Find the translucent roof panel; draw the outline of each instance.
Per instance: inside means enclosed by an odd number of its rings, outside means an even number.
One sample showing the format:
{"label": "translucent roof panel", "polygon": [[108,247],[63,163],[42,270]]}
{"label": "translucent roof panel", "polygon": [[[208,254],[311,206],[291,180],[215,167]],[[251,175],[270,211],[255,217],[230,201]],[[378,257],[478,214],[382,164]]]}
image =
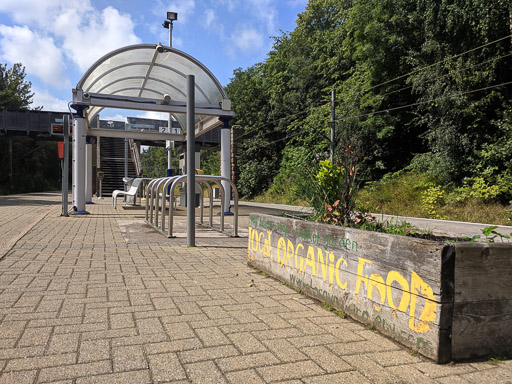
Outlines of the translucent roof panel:
{"label": "translucent roof panel", "polygon": [[[92,65],[79,82],[76,88],[84,93],[162,99],[167,93],[173,102],[186,102],[187,75],[195,75],[196,99],[196,104],[203,104],[218,105],[226,96],[222,86],[209,70],[201,63],[190,55],[176,49],[156,44],[142,44],[121,48],[106,55]],[[89,119],[93,118],[102,108],[94,107],[88,110]],[[184,115],[175,114],[176,118],[183,128],[186,120]],[[206,116],[196,116],[197,122]]]}

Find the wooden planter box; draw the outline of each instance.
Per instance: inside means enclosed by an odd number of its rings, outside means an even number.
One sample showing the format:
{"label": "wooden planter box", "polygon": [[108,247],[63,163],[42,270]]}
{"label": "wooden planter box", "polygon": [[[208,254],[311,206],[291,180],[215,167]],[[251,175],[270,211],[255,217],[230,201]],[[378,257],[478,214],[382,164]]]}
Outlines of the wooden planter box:
{"label": "wooden planter box", "polygon": [[312,297],[328,303],[355,319],[372,326],[395,340],[440,363],[512,351],[512,243],[446,243],[316,223],[260,214],[251,214],[248,247],[249,265],[263,271]]}

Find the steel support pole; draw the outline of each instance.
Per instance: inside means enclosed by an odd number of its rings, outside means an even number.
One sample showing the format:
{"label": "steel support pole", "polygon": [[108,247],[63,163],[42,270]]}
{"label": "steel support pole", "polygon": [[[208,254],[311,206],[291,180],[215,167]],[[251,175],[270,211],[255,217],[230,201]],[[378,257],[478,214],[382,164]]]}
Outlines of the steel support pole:
{"label": "steel support pole", "polygon": [[187,182],[187,247],[195,247],[195,75],[187,75],[187,155],[186,153]]}
{"label": "steel support pole", "polygon": [[331,120],[330,143],[331,146],[330,151],[330,161],[332,165],[334,161],[335,139],[335,90],[333,87],[331,94]]}
{"label": "steel support pole", "polygon": [[[231,179],[231,134],[229,124],[229,119],[222,119],[223,123],[221,130],[221,176]],[[231,193],[231,187],[229,183],[225,181],[222,181],[225,193],[223,197],[224,201],[224,215],[231,215],[230,209]]]}
{"label": "steel support pole", "polygon": [[62,209],[61,216],[68,216],[68,186],[69,182],[68,178],[69,172],[69,117],[67,114],[63,116],[63,125],[64,147],[64,155],[62,171]]}
{"label": "steel support pole", "polygon": [[86,142],[85,149],[85,161],[86,165],[85,174],[85,200],[86,204],[92,203],[92,179],[93,181],[92,172],[92,144]]}
{"label": "steel support pole", "polygon": [[[172,176],[172,143],[169,139],[166,142],[166,148],[168,152],[167,157],[168,157],[167,162],[167,175],[168,177]],[[173,25],[172,20],[169,26],[169,47],[172,47],[172,35]],[[172,119],[171,114],[169,114],[168,119],[168,133],[172,133]],[[168,189],[167,193],[169,194],[170,189]]]}
{"label": "steel support pole", "polygon": [[73,121],[73,205],[75,210],[75,214],[89,214],[85,209],[85,150],[86,138],[87,120],[83,117],[83,113],[75,114]]}

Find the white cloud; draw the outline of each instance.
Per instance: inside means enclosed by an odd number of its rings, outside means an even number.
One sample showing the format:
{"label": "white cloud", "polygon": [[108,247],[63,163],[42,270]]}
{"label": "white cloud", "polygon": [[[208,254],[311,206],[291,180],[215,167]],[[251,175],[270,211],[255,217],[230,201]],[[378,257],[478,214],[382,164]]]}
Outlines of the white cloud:
{"label": "white cloud", "polygon": [[215,18],[215,11],[212,9],[210,8],[205,10],[204,24],[206,28],[209,28]]}
{"label": "white cloud", "polygon": [[25,66],[27,73],[37,77],[47,84],[51,84],[59,88],[69,87],[70,82],[64,75],[65,68],[62,53],[55,44],[53,38],[43,36],[31,30],[26,26],[21,27],[17,26],[11,27],[0,24],[0,55],[2,59],[11,63],[21,62]]}
{"label": "white cloud", "polygon": [[256,51],[260,51],[264,46],[264,41],[265,37],[262,33],[251,27],[236,30],[231,36],[231,41],[235,48],[243,52],[248,53]]}
{"label": "white cloud", "polygon": [[225,7],[231,12],[234,10],[236,5],[238,5],[238,2],[235,0],[217,0],[218,4]]}
{"label": "white cloud", "polygon": [[[62,46],[69,57],[77,66],[81,72],[87,70],[94,62],[107,53],[122,46],[139,43],[140,39],[133,33],[134,25],[129,15],[120,14],[116,9],[109,6],[102,11],[90,10],[86,15],[80,15],[79,9],[69,9],[60,14],[55,20],[55,33],[63,39],[63,44]],[[77,25],[77,20],[83,21]]]}
{"label": "white cloud", "polygon": [[46,90],[38,89],[33,87],[32,90],[34,93],[33,102],[31,105],[33,108],[42,106],[44,111],[68,112],[68,103],[71,99],[68,101],[59,99],[53,96]]}
{"label": "white cloud", "polygon": [[116,9],[110,6],[100,10],[94,8],[89,0],[20,0],[10,1],[0,0],[0,11],[10,15],[15,22],[24,26],[5,27],[2,32],[3,37],[1,44],[2,55],[9,61],[16,62],[20,61],[27,67],[27,71],[47,83],[56,86],[62,86],[62,82],[65,60],[74,63],[79,71],[83,72],[98,59],[107,53],[122,46],[139,43],[140,39],[134,33],[134,24],[129,14],[122,14]]}
{"label": "white cloud", "polygon": [[136,116],[134,117],[152,119],[159,120],[163,120],[167,121],[168,119],[169,114],[167,113],[162,112],[146,111],[147,112],[136,114]]}
{"label": "white cloud", "polygon": [[252,9],[254,17],[262,21],[266,27],[267,33],[271,34],[275,32],[278,16],[278,12],[275,6],[273,5],[275,1],[273,0],[248,0],[247,3]]}
{"label": "white cloud", "polygon": [[115,121],[126,122],[127,115],[119,114],[113,114],[115,115],[105,116],[100,116],[100,119],[103,120],[109,121],[110,120]]}

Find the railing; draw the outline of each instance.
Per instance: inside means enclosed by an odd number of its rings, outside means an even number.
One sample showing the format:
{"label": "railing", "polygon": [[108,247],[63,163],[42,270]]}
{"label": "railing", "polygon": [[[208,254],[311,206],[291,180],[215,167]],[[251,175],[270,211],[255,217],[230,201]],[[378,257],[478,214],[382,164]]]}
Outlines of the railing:
{"label": "railing", "polygon": [[[199,187],[200,193],[200,221],[195,223],[223,233],[229,236],[238,237],[238,192],[233,182],[228,178],[220,176],[202,175],[195,175],[196,183]],[[174,222],[173,205],[175,202],[174,190],[178,183],[187,181],[187,175],[166,177],[155,179],[149,182],[146,192],[146,202],[145,221],[154,228],[169,238],[173,236],[173,226]],[[233,189],[234,195],[234,217],[233,232],[226,232],[224,223],[225,215],[224,199],[225,191],[221,181],[225,181],[229,183]],[[220,192],[220,201],[221,205],[220,218],[220,225],[218,228],[213,225],[213,191],[210,183],[212,182],[218,185]],[[204,198],[203,187],[207,187],[209,192],[210,201],[209,208],[209,219],[208,224],[204,224]],[[167,231],[165,219],[167,201],[169,208],[169,213],[167,223]],[[169,195],[163,193],[170,187]],[[192,204],[196,202],[187,200],[187,204]]]}
{"label": "railing", "polygon": [[138,177],[142,176],[142,168],[140,154],[138,145],[137,145],[133,139],[128,139],[128,142],[130,149],[136,172],[136,174]]}

